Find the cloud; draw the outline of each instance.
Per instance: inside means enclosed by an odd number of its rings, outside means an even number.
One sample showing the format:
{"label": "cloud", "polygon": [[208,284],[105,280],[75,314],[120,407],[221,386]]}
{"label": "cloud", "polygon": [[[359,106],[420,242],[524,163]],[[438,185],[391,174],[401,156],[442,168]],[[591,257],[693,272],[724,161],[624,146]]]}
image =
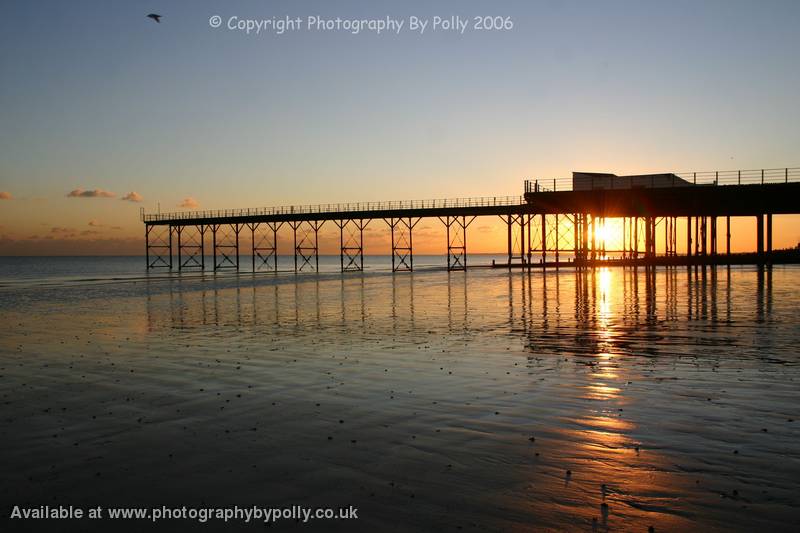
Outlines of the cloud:
{"label": "cloud", "polygon": [[68,239],[73,238],[77,235],[75,230],[71,228],[54,226],[50,230],[50,234],[44,236],[43,238],[45,239],[64,238]]}
{"label": "cloud", "polygon": [[141,202],[143,201],[143,197],[138,193],[134,191],[131,191],[124,195],[124,196],[120,199],[124,201],[137,202]]}
{"label": "cloud", "polygon": [[192,197],[187,197],[177,206],[183,208],[194,209],[198,208],[200,205],[198,201]]}
{"label": "cloud", "polygon": [[82,198],[111,198],[115,197],[115,193],[107,191],[101,189],[85,190],[79,188],[71,191],[67,194],[67,197]]}
{"label": "cloud", "polygon": [[12,200],[13,198],[12,194],[10,192],[4,191],[0,191],[0,200]]}

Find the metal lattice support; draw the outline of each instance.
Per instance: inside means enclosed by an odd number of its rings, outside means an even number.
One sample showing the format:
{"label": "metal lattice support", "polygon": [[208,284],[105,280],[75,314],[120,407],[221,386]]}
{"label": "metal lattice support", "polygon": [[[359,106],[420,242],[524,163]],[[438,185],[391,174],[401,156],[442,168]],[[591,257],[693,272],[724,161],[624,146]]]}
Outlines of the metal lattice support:
{"label": "metal lattice support", "polygon": [[[251,231],[252,243],[252,270],[255,272],[261,269],[267,270],[278,271],[277,240],[277,233],[284,222],[266,222],[264,223],[252,223],[246,224]],[[269,231],[258,232],[264,225]]]}
{"label": "metal lattice support", "polygon": [[295,272],[300,272],[307,268],[319,271],[318,237],[319,229],[324,225],[325,221],[318,221],[290,221],[289,224],[292,228],[293,232],[294,246],[294,262]]}
{"label": "metal lattice support", "polygon": [[340,260],[342,272],[351,271],[363,271],[363,232],[371,220],[357,219],[344,219],[335,221],[340,230]]}
{"label": "metal lattice support", "polygon": [[213,224],[209,226],[212,232],[213,258],[214,270],[231,269],[239,270],[239,233],[244,225],[242,224]]}
{"label": "metal lattice support", "polygon": [[392,251],[392,270],[396,272],[399,271],[413,271],[413,242],[412,231],[415,225],[419,222],[420,218],[409,217],[407,218],[396,218],[384,219],[389,226],[391,231]]}
{"label": "metal lattice support", "polygon": [[569,230],[573,225],[574,220],[573,216],[568,214],[560,215],[554,215],[554,221],[552,235],[553,238],[552,249],[554,249],[556,266],[558,267],[561,259],[560,256],[562,251],[571,249],[574,245],[575,235]]}
{"label": "metal lattice support", "polygon": [[446,226],[447,242],[447,267],[448,271],[466,270],[467,264],[467,256],[466,233],[467,227],[475,220],[475,216],[470,217],[468,221],[466,216],[447,216],[443,218],[440,215],[439,220]]}
{"label": "metal lattice support", "polygon": [[[176,226],[175,229],[177,236],[178,270],[197,268],[202,271],[205,267],[204,256],[204,235],[207,228],[203,224],[195,226]],[[190,230],[194,228],[194,233]]]}
{"label": "metal lattice support", "polygon": [[145,224],[146,258],[147,269],[160,268],[165,268],[172,269],[172,226],[168,225],[161,225]]}
{"label": "metal lattice support", "polygon": [[521,214],[512,214],[508,215],[499,215],[507,225],[507,243],[508,263],[509,269],[516,259],[522,265],[528,264],[528,258],[525,254],[530,254],[531,247],[530,236],[530,231],[528,234],[528,240],[526,243],[526,227],[529,228],[531,224],[531,215]]}

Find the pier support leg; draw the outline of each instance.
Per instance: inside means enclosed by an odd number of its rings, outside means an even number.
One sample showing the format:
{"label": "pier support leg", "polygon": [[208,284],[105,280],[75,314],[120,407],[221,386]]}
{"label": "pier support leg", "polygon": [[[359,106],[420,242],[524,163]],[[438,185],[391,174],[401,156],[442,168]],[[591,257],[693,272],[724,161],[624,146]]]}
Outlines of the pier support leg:
{"label": "pier support leg", "polygon": [[169,225],[169,232],[168,239],[169,245],[168,250],[169,248],[169,269],[172,270],[173,268],[172,242],[173,228],[174,227],[170,226]]}
{"label": "pier support leg", "polygon": [[[261,269],[270,270],[274,272],[278,272],[277,237],[277,233],[284,222],[267,222],[265,223],[255,223],[247,224],[251,231],[252,241],[252,268],[254,272]],[[262,227],[266,227],[269,231],[259,231]]]}
{"label": "pier support leg", "polygon": [[239,233],[244,225],[238,224],[212,224],[208,226],[211,230],[212,234],[212,254],[214,267],[214,271],[226,269],[239,269]]}
{"label": "pier support leg", "polygon": [[692,217],[688,215],[687,220],[687,238],[686,242],[687,246],[687,257],[692,257]]}
{"label": "pier support leg", "polygon": [[[500,215],[500,218],[507,224],[507,249],[508,265],[510,269],[517,257],[522,266],[528,265],[528,258],[531,254],[532,248],[530,244],[531,232],[530,221],[532,217],[524,213],[517,213],[519,214]],[[514,226],[519,224],[519,232],[518,251],[515,245],[514,232]],[[528,226],[527,237],[526,234],[526,226]]]}
{"label": "pier support leg", "polygon": [[555,241],[554,243],[555,261],[556,268],[558,268],[559,260],[559,227],[560,229],[559,223],[558,214],[555,215],[554,233]]}
{"label": "pier support leg", "polygon": [[528,228],[526,245],[527,247],[526,254],[526,261],[529,266],[532,260],[533,245],[532,242],[532,217],[535,215],[529,214],[525,215],[520,215],[525,217],[527,226]]}
{"label": "pier support leg", "polygon": [[163,268],[172,269],[172,227],[168,225],[157,225],[147,224],[145,228],[146,252],[147,269]]}
{"label": "pier support leg", "polygon": [[413,228],[419,222],[420,218],[407,217],[409,218],[396,218],[384,219],[390,227],[392,246],[392,270],[396,272],[399,271],[413,271]]}
{"label": "pier support leg", "polygon": [[708,218],[704,216],[701,219],[701,242],[702,240],[701,248],[701,252],[704,257],[708,255],[708,229],[707,224]]}
{"label": "pier support leg", "polygon": [[547,231],[546,216],[543,212],[541,215],[541,242],[542,250],[541,249],[542,258],[541,259],[543,268],[546,264],[547,248]]}
{"label": "pier support leg", "polygon": [[294,258],[295,272],[299,272],[309,269],[319,272],[318,233],[325,221],[311,220],[313,221],[290,221],[289,224],[292,228],[293,232],[294,248]]}
{"label": "pier support leg", "polygon": [[513,250],[512,249],[512,216],[508,214],[507,219],[507,260],[509,268],[511,267]]}
{"label": "pier support leg", "polygon": [[731,249],[730,245],[731,243],[730,219],[730,216],[726,216],[726,255],[730,257]]}
{"label": "pier support leg", "polygon": [[772,263],[772,225],[772,214],[768,213],[766,216],[766,255],[767,265]]}
{"label": "pier support leg", "polygon": [[711,220],[711,226],[710,230],[711,234],[711,255],[716,257],[717,253],[717,217],[712,215]]}
{"label": "pier support leg", "polygon": [[448,271],[466,270],[467,264],[467,256],[466,233],[467,227],[475,220],[475,215],[470,218],[463,216],[448,216],[437,218],[446,226],[447,246],[447,267]]}
{"label": "pier support leg", "polygon": [[371,220],[357,219],[342,219],[334,222],[340,229],[340,264],[342,272],[351,271],[363,271],[363,232]]}
{"label": "pier support leg", "polygon": [[[177,243],[178,267],[179,270],[194,268],[204,271],[204,235],[207,227],[203,225],[193,226],[186,226],[176,225]],[[195,234],[190,233],[191,228],[195,228]]]}
{"label": "pier support leg", "polygon": [[760,213],[757,217],[757,246],[758,264],[763,264],[764,252],[764,215]]}
{"label": "pier support leg", "polygon": [[582,219],[582,228],[583,234],[582,241],[583,245],[582,258],[585,263],[589,257],[589,235],[588,214],[585,213],[581,215]]}

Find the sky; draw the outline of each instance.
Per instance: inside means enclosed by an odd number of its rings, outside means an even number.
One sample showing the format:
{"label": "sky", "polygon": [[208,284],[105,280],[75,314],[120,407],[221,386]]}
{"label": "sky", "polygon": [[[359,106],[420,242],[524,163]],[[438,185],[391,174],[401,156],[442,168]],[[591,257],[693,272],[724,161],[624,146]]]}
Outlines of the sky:
{"label": "sky", "polygon": [[[144,254],[142,207],[146,212],[345,202],[522,194],[523,179],[569,177],[574,170],[625,173],[722,170],[800,166],[800,107],[799,102],[800,1],[480,1],[403,2],[102,0],[73,2],[12,0],[4,2],[0,33],[0,255]],[[362,19],[453,17],[493,16],[512,21],[511,29],[385,33],[306,30],[307,17]],[[227,28],[229,19],[303,18],[303,30],[255,34]],[[470,229],[472,251],[502,251],[506,243],[500,220],[482,220]],[[778,217],[775,229],[775,247],[794,246],[800,239],[800,217]],[[442,225],[427,220],[427,232],[414,242],[428,252],[445,252]],[[734,249],[753,248],[754,222],[735,221]],[[331,252],[339,242],[331,224],[322,247]],[[366,253],[388,250],[388,229]],[[221,16],[222,27],[210,27],[213,15]],[[160,24],[146,17],[149,12],[163,15]]]}

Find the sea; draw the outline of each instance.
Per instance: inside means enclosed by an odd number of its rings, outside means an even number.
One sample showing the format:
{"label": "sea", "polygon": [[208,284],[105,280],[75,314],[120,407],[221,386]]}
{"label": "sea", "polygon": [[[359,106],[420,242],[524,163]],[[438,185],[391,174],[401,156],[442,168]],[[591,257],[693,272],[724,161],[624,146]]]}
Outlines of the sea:
{"label": "sea", "polygon": [[[293,258],[281,257],[278,272],[250,270],[249,257],[242,259],[242,271],[146,271],[144,257],[0,257],[0,504],[6,531],[238,531],[248,530],[427,531],[796,531],[800,506],[800,270],[798,266],[558,269],[522,271],[488,267],[503,256],[469,256],[467,271],[449,272],[443,256],[414,256],[414,272],[392,272],[390,256],[366,256],[364,272],[340,272],[340,256],[320,256],[320,272],[291,272]],[[98,518],[13,518],[13,510],[43,508],[100,509]],[[294,510],[264,517],[235,509]],[[108,516],[119,509],[142,509],[142,516]],[[302,510],[321,512],[306,521]]]}

